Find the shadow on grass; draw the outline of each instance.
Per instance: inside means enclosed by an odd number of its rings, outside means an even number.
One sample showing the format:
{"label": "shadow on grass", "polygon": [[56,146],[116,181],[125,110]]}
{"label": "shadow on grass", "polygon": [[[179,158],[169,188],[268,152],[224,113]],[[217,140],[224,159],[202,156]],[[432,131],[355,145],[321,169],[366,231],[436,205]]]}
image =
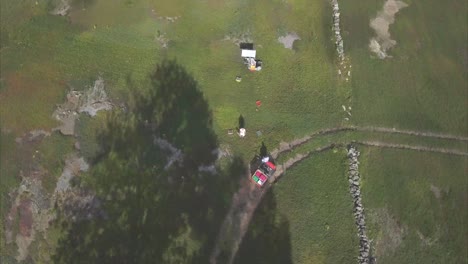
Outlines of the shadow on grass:
{"label": "shadow on grass", "polygon": [[275,165],[275,161],[271,156],[268,151],[268,149],[266,145],[265,145],[263,141],[261,147],[260,145],[259,153],[254,156],[250,162],[250,173],[253,174],[259,167],[262,163],[262,159],[266,157],[268,157],[270,162],[274,163]]}
{"label": "shadow on grass", "polygon": [[239,128],[245,128],[245,120],[243,116],[241,114],[238,119],[238,124]]}
{"label": "shadow on grass", "polygon": [[253,50],[254,48],[254,44],[252,43],[240,43],[239,45],[240,49]]}
{"label": "shadow on grass", "polygon": [[[332,26],[334,22],[333,19],[333,12],[332,8],[330,4],[326,3],[324,7],[324,10],[322,16],[322,23],[323,27],[322,34],[323,44],[326,48],[326,54],[329,61],[333,63],[337,60],[337,53],[336,49],[335,38],[334,39],[335,34],[332,29]],[[340,24],[341,31],[343,31],[342,22]]]}
{"label": "shadow on grass", "polygon": [[272,188],[265,195],[262,201],[256,211],[250,224],[249,229],[241,244],[237,255],[234,261],[235,264],[276,264],[287,264],[292,263],[291,252],[291,247],[289,227],[289,221],[284,217],[277,214],[276,202]]}
{"label": "shadow on grass", "polygon": [[260,149],[260,156],[262,157],[266,157],[268,154],[266,145],[265,145],[263,141]]}
{"label": "shadow on grass", "polygon": [[[213,164],[216,158],[217,139],[212,129],[211,113],[207,103],[193,78],[180,66],[174,62],[162,62],[151,77],[151,86],[135,90],[126,111],[110,113],[106,126],[99,138],[101,153],[89,174],[84,180],[82,187],[92,189],[101,205],[99,214],[80,216],[81,221],[74,221],[61,212],[59,221],[65,233],[60,240],[54,259],[54,263],[206,263],[233,194],[238,189],[239,178],[245,174],[245,165],[241,159],[234,157],[225,170],[218,167],[214,170],[199,170],[201,166]],[[182,161],[173,158],[182,155]],[[86,209],[88,205],[83,202],[82,207]],[[161,139],[168,143],[160,144]]]}

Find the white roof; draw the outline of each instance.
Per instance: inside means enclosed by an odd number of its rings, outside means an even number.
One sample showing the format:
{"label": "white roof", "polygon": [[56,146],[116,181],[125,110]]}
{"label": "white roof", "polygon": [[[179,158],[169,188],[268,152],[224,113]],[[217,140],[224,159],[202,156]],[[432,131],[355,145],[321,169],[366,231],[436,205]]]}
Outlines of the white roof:
{"label": "white roof", "polygon": [[250,57],[255,58],[256,56],[256,50],[250,50],[242,49],[241,57]]}

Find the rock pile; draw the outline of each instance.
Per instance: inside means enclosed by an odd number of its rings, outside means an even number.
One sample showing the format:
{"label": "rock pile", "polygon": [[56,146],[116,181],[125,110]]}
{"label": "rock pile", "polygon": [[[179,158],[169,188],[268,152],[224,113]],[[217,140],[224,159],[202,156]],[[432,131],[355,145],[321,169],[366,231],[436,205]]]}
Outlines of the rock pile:
{"label": "rock pile", "polygon": [[364,208],[362,204],[361,194],[360,187],[360,177],[358,167],[359,163],[358,159],[360,152],[353,146],[349,146],[348,150],[349,168],[349,172],[348,176],[350,185],[350,192],[353,198],[354,204],[354,214],[357,227],[358,231],[358,235],[360,240],[360,251],[358,259],[358,263],[363,264],[367,264],[374,263],[375,259],[370,256],[370,242],[366,234],[366,226],[364,212]]}
{"label": "rock pile", "polygon": [[345,59],[344,52],[343,40],[341,34],[340,25],[339,27],[340,21],[340,14],[338,2],[337,0],[332,0],[333,16],[333,23],[332,30],[334,31],[335,37],[335,42],[338,55],[339,59],[342,61]]}

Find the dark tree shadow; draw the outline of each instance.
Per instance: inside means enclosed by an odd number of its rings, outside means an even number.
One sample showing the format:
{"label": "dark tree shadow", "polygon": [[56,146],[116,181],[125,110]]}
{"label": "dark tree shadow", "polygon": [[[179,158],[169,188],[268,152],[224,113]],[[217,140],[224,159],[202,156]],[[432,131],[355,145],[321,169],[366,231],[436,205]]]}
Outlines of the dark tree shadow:
{"label": "dark tree shadow", "polygon": [[242,242],[234,262],[236,264],[287,264],[292,263],[290,235],[289,228],[289,224],[288,220],[277,212],[276,201],[271,188],[265,195],[262,201],[257,209],[249,226],[249,229]]}
{"label": "dark tree shadow", "polygon": [[229,209],[229,205],[233,195],[239,188],[240,179],[245,176],[246,166],[242,159],[239,157],[234,157],[226,169],[219,175],[213,175],[216,177],[205,179],[211,183],[207,184],[206,192],[204,192],[203,198],[192,201],[192,210],[196,211],[200,210],[198,205],[196,204],[203,203],[208,207],[211,214],[209,214],[205,211],[201,213],[198,213],[198,217],[193,218],[196,234],[200,238],[206,240],[205,244],[190,263],[209,263],[209,258],[215,245],[220,228]]}
{"label": "dark tree shadow", "polygon": [[252,159],[250,162],[250,173],[253,174],[258,168],[262,163],[262,158],[267,157],[269,157],[269,161],[275,164],[275,160],[272,157],[268,152],[268,150],[263,141],[262,144],[259,150],[259,154],[256,154]]}
{"label": "dark tree shadow", "polygon": [[243,116],[241,114],[238,119],[238,124],[239,128],[245,128],[245,120]]}
{"label": "dark tree shadow", "polygon": [[[238,189],[239,177],[243,175],[246,167],[240,158],[233,158],[227,169],[216,168],[216,171],[200,171],[199,166],[212,164],[216,157],[217,140],[212,128],[212,119],[209,107],[193,78],[180,66],[173,62],[166,61],[159,65],[152,76],[149,87],[136,88],[126,111],[114,111],[109,114],[107,122],[99,137],[102,151],[81,187],[93,190],[96,194],[96,198],[102,201],[100,209],[102,214],[90,215],[87,220],[73,221],[62,214],[57,222],[65,232],[52,259],[56,263],[208,263],[208,256],[214,245],[217,233],[227,210],[233,194]],[[155,143],[155,139],[163,139],[179,150],[183,155],[183,160],[168,167],[168,162],[173,155],[166,147]],[[190,251],[189,243],[200,245],[199,249],[194,252]],[[83,208],[88,208],[88,204],[82,204]]]}
{"label": "dark tree shadow", "polygon": [[187,73],[185,69],[173,61],[164,61],[151,76],[151,86],[143,92],[135,95],[134,103],[130,107],[130,111],[138,114],[140,119],[145,121],[150,124],[154,132],[159,137],[166,139],[184,152],[186,165],[194,169],[200,164],[207,164],[211,163],[217,158],[212,151],[217,147],[217,140],[212,127],[212,114],[206,101],[196,81]]}
{"label": "dark tree shadow", "polygon": [[268,154],[266,145],[265,145],[263,141],[260,149],[260,156],[262,157],[266,157]]}

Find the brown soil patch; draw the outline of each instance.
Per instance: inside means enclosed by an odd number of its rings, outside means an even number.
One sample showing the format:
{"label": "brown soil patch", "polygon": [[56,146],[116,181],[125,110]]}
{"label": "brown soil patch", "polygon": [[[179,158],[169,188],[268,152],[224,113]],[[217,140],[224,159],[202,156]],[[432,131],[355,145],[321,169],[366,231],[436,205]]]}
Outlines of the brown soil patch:
{"label": "brown soil patch", "polygon": [[22,236],[26,237],[30,237],[31,236],[31,232],[33,221],[32,207],[32,203],[30,199],[24,199],[20,201],[20,204],[18,208],[19,210],[19,232]]}

